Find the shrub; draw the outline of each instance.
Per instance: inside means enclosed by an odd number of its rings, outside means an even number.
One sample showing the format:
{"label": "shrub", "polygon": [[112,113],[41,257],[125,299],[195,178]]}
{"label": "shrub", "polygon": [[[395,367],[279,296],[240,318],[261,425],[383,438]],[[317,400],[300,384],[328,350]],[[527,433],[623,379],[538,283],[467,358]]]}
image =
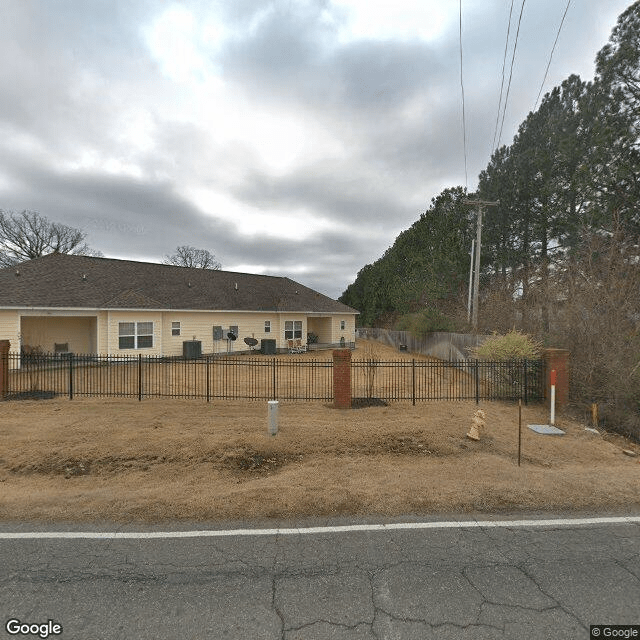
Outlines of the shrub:
{"label": "shrub", "polygon": [[455,327],[453,321],[438,310],[434,308],[429,308],[418,312],[406,314],[402,316],[396,321],[395,330],[410,332],[415,338],[422,338],[432,332],[442,331],[445,332],[455,331]]}
{"label": "shrub", "polygon": [[494,335],[478,346],[469,350],[472,357],[484,360],[502,362],[506,363],[491,375],[487,383],[496,387],[496,393],[508,397],[517,398],[522,397],[526,386],[529,394],[533,393],[537,387],[540,372],[530,371],[528,376],[524,369],[518,361],[538,359],[541,353],[542,345],[534,340],[529,336],[513,329],[505,335]]}
{"label": "shrub", "polygon": [[472,356],[479,359],[497,361],[503,361],[515,359],[535,359],[539,358],[542,350],[542,344],[536,341],[532,337],[513,329],[505,335],[496,335],[492,336],[486,340],[480,345],[469,350]]}

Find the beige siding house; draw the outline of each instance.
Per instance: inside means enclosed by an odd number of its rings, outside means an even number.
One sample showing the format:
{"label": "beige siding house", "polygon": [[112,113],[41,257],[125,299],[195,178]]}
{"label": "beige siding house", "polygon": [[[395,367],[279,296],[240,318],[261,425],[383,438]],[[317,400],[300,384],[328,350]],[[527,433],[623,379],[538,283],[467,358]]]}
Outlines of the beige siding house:
{"label": "beige siding house", "polygon": [[[287,349],[290,339],[307,345],[308,334],[314,334],[322,344],[354,343],[355,339],[355,310],[288,278],[189,268],[150,263],[60,254],[52,254],[0,270],[0,339],[9,339],[12,351],[34,348],[47,352],[70,352],[80,354],[137,354],[171,356],[182,355],[184,341],[198,341],[203,354],[248,350],[243,338],[256,338],[258,350],[262,340],[274,340],[277,350]],[[230,332],[238,338],[234,341],[227,338]]]}

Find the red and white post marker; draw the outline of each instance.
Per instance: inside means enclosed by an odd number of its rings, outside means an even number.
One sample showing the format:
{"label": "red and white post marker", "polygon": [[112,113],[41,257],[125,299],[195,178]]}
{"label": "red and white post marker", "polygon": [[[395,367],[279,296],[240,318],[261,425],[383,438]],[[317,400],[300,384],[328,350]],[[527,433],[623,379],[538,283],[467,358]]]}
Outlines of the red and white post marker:
{"label": "red and white post marker", "polygon": [[550,394],[550,425],[555,427],[555,402],[556,380],[556,370],[552,370],[550,374],[551,391]]}

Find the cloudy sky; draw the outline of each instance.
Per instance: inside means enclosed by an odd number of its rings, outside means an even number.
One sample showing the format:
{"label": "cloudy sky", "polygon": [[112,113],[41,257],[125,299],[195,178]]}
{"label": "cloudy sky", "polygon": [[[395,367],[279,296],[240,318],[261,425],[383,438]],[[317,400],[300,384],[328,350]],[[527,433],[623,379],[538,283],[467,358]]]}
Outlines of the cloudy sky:
{"label": "cloudy sky", "polygon": [[[465,183],[461,107],[458,0],[0,0],[0,210],[36,210],[49,218],[85,230],[89,244],[109,257],[157,261],[183,243],[211,250],[228,270],[285,275],[337,298],[364,265],[378,258],[401,231],[411,225],[443,188]],[[468,154],[468,186],[471,191],[492,150],[511,0],[462,0],[463,58]],[[508,144],[522,119],[532,110],[565,6],[565,0],[534,0],[524,5],[502,140]],[[632,0],[574,0],[570,6],[545,86],[549,89],[573,72],[591,80],[596,52],[605,44],[617,18]],[[514,0],[514,21],[520,13],[521,0]]]}

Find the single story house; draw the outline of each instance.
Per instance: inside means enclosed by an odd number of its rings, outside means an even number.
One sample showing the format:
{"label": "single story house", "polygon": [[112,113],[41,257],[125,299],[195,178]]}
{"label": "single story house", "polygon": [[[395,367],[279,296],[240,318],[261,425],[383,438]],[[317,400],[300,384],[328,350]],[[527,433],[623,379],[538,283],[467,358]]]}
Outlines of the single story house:
{"label": "single story house", "polygon": [[[39,348],[45,352],[64,352],[113,355],[138,354],[168,356],[183,355],[183,341],[201,341],[201,353],[217,353],[248,348],[242,339],[253,336],[261,344],[262,338],[275,340],[276,349],[287,349],[288,341],[300,339],[306,345],[308,333],[316,334],[319,343],[335,344],[355,342],[355,318],[357,311],[289,278],[172,266],[162,264],[62,254],[52,254],[0,270],[0,339],[9,339],[12,352],[25,348]],[[239,339],[234,342],[227,338],[230,331]]]}

